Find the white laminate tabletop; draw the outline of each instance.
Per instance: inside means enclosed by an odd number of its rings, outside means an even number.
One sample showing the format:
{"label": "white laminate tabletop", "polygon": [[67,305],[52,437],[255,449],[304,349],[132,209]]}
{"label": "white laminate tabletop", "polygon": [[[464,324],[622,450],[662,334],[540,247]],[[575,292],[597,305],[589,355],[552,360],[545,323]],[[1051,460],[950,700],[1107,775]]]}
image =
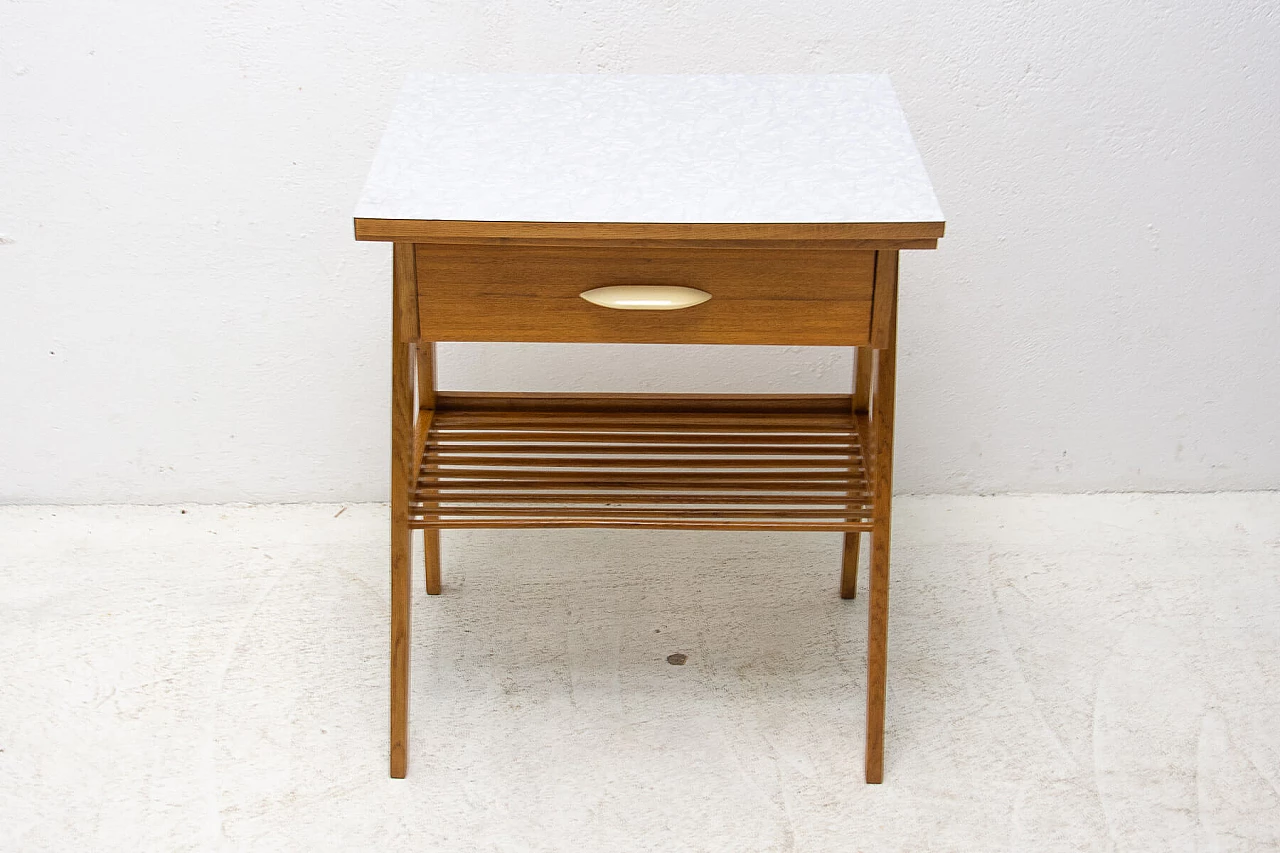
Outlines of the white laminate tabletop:
{"label": "white laminate tabletop", "polygon": [[781,75],[759,76],[432,74],[410,74],[382,139],[355,214],[355,218],[527,222],[706,223],[940,223],[944,218],[888,77],[881,75]]}

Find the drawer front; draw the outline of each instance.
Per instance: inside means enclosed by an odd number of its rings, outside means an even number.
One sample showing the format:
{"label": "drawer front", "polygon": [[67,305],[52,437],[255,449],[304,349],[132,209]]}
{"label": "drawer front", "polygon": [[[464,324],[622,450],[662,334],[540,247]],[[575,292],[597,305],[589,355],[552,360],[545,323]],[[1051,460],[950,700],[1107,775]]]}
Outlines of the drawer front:
{"label": "drawer front", "polygon": [[[638,248],[417,244],[416,261],[421,332],[423,340],[462,341],[814,345],[867,345],[870,334],[875,251],[840,249]],[[707,302],[678,310],[622,310],[592,304],[579,295],[591,289],[620,285],[663,285],[696,288],[712,295]]]}

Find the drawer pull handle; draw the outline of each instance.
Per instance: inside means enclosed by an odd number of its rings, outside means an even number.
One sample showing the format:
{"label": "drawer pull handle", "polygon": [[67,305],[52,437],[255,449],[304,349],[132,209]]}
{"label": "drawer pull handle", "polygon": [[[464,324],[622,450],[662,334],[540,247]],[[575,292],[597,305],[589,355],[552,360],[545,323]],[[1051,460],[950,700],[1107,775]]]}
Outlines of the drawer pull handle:
{"label": "drawer pull handle", "polygon": [[581,298],[601,307],[624,310],[673,310],[691,307],[707,301],[712,298],[711,294],[694,288],[679,286],[652,285],[623,285],[597,288],[580,293]]}

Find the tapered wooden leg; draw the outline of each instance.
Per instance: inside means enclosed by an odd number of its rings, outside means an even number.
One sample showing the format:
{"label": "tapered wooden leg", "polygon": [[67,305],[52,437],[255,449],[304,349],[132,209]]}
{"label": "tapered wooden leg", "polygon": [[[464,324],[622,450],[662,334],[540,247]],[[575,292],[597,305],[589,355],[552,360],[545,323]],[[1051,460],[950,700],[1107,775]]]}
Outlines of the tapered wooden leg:
{"label": "tapered wooden leg", "polygon": [[860,534],[856,532],[845,532],[844,539],[840,590],[840,594],[843,599],[854,599],[856,595]]}
{"label": "tapered wooden leg", "polygon": [[411,590],[409,566],[410,532],[407,527],[398,528],[393,517],[391,552],[391,660],[390,687],[390,775],[394,778],[405,778],[407,768],[411,625]]}
{"label": "tapered wooden leg", "polygon": [[424,532],[424,555],[426,590],[429,595],[441,595],[440,531],[427,528]]}
{"label": "tapered wooden leg", "polygon": [[[856,347],[854,351],[853,413],[855,417],[868,414],[871,396],[873,357],[873,350],[869,347]],[[856,595],[858,568],[858,562],[861,534],[857,532],[844,533],[844,540],[840,592],[842,599],[854,599]]]}
{"label": "tapered wooden leg", "polygon": [[857,414],[864,414],[868,412],[871,398],[871,390],[873,363],[873,349],[869,347],[855,347],[855,377],[853,387],[853,411]]}
{"label": "tapered wooden leg", "polygon": [[413,304],[413,245],[397,243],[394,247],[394,284],[391,410],[390,545],[391,616],[390,623],[390,776],[403,779],[407,770],[408,727],[411,632],[411,534],[408,517],[410,485],[414,469],[414,376],[412,338],[416,321],[416,308]]}
{"label": "tapered wooden leg", "polygon": [[[436,346],[434,342],[420,341],[416,347],[416,376],[419,407],[423,416],[430,417],[436,406],[437,385]],[[440,595],[441,589],[440,536],[438,530],[426,529],[423,535],[425,580],[426,591],[430,595]],[[422,445],[415,446],[414,462],[415,467],[421,457]],[[425,444],[427,434],[423,432],[420,441]]]}
{"label": "tapered wooden leg", "polygon": [[886,690],[887,634],[889,594],[889,571],[896,344],[896,301],[890,321],[888,347],[878,352],[872,416],[872,427],[876,449],[873,471],[873,486],[874,503],[869,582],[868,669],[865,761],[865,777],[867,783],[881,783],[883,778],[884,732]]}
{"label": "tapered wooden leg", "polygon": [[873,532],[870,572],[868,649],[868,679],[865,759],[865,777],[867,783],[879,784],[883,779],[884,728],[885,719],[887,646],[888,590],[889,575],[887,529],[885,534]]}

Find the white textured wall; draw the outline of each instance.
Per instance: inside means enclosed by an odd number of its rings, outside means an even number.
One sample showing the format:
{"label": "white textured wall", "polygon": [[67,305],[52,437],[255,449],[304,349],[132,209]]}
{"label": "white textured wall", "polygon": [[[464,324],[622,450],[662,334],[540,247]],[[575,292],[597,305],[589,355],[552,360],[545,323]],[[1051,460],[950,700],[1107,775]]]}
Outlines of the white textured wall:
{"label": "white textured wall", "polygon": [[[380,498],[386,483],[389,246],[353,243],[349,215],[399,80],[405,69],[608,72],[887,72],[892,75],[948,216],[948,234],[937,253],[909,253],[902,266],[899,487],[907,491],[1279,488],[1280,277],[1273,231],[1280,216],[1280,20],[1267,0],[1077,4],[842,2],[393,2],[379,3],[81,2],[5,2],[0,13],[0,502],[203,501]],[[701,350],[698,377],[672,378],[690,353],[666,348],[596,352],[571,348],[447,346],[441,379],[451,387],[536,389],[844,390],[849,363],[839,351]]]}

